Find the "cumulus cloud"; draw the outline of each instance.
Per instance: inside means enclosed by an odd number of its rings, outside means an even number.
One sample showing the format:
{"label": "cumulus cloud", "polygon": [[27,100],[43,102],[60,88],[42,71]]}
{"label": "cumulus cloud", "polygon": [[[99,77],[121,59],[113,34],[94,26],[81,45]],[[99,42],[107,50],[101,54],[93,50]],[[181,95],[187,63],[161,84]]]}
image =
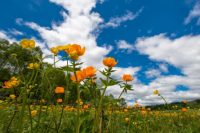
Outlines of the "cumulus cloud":
{"label": "cumulus cloud", "polygon": [[127,12],[127,13],[120,17],[113,17],[106,23],[101,25],[100,27],[103,28],[113,27],[114,28],[120,26],[121,23],[127,21],[128,20],[132,20],[136,18],[141,13],[143,9],[143,6],[139,11],[134,14],[132,12],[128,11]]}
{"label": "cumulus cloud", "polygon": [[193,9],[191,10],[190,11],[188,17],[185,19],[184,24],[186,24],[190,23],[192,19],[197,18],[198,18],[197,23],[195,24],[200,25],[200,2],[197,2]]}
{"label": "cumulus cloud", "polygon": [[151,70],[145,71],[145,73],[147,78],[152,78],[160,76],[161,72],[159,70],[155,69],[149,69]]}
{"label": "cumulus cloud", "polygon": [[118,40],[120,41],[115,41],[116,45],[117,43],[117,48],[120,49],[125,49],[123,50],[127,49],[128,51],[127,52],[128,54],[132,52],[133,49],[134,51],[134,47],[133,44],[130,44],[128,43],[124,40]]}
{"label": "cumulus cloud", "polygon": [[10,28],[8,32],[11,34],[15,35],[15,36],[19,35],[23,35],[23,33],[13,28],[11,30]]}
{"label": "cumulus cloud", "polygon": [[159,64],[159,68],[162,69],[160,70],[166,73],[168,73],[168,69],[167,64]]}

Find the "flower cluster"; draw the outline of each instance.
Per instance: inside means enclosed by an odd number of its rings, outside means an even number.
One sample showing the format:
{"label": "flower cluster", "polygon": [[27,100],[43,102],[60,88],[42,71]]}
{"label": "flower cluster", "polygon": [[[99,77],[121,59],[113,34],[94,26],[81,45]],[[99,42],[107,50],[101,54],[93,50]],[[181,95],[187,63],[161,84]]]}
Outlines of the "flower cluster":
{"label": "flower cluster", "polygon": [[11,81],[6,81],[3,83],[6,85],[1,87],[3,88],[7,88],[8,89],[16,87],[19,85],[20,80],[16,79],[18,78],[13,77],[12,76]]}
{"label": "flower cluster", "polygon": [[35,41],[33,40],[22,39],[20,43],[20,45],[26,49],[30,49],[35,47]]}

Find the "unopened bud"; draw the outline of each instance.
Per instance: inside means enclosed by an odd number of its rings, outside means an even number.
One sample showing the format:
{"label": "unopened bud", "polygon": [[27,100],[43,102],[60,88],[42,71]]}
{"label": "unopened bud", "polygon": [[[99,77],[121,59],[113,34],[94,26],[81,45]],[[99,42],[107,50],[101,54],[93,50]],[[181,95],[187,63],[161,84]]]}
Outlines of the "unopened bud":
{"label": "unopened bud", "polygon": [[12,54],[11,55],[11,56],[16,57],[18,55],[14,53]]}

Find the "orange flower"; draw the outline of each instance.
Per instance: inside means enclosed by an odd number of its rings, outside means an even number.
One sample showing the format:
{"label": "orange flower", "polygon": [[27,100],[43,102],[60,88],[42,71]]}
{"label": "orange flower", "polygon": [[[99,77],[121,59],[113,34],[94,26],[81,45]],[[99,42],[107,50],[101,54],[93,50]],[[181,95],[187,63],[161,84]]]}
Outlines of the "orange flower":
{"label": "orange flower", "polygon": [[84,109],[88,109],[88,105],[84,105]]}
{"label": "orange flower", "polygon": [[128,106],[128,109],[131,109],[131,106]]}
{"label": "orange flower", "polygon": [[[97,69],[92,67],[91,65],[90,67],[88,67],[84,69],[83,68],[83,72],[84,72],[86,77],[90,77],[91,78],[97,75],[95,74],[94,74],[97,70]],[[95,69],[96,69],[96,70],[95,71]]]}
{"label": "orange flower", "polygon": [[58,99],[57,102],[60,103],[62,102],[62,99]]}
{"label": "orange flower", "polygon": [[112,67],[117,66],[115,65],[119,62],[118,61],[116,62],[114,58],[109,57],[104,59],[103,58],[103,63],[105,66]]}
{"label": "orange flower", "polygon": [[71,107],[69,106],[69,105],[65,107],[67,108]]}
{"label": "orange flower", "polygon": [[153,112],[148,112],[151,114],[153,114]]}
{"label": "orange flower", "polygon": [[[80,70],[81,71],[76,71],[77,79],[79,83],[83,80],[85,79],[85,73],[84,72]],[[76,83],[76,79],[74,74],[73,76],[69,77],[71,78],[71,81],[72,79],[74,83]]]}
{"label": "orange flower", "polygon": [[[78,103],[78,99],[77,101],[76,99],[76,103]],[[81,101],[81,99],[79,99],[80,103]]]}
{"label": "orange flower", "polygon": [[186,108],[182,108],[182,112],[186,112],[187,111]]}
{"label": "orange flower", "polygon": [[151,108],[147,108],[148,111],[151,111]]}
{"label": "orange flower", "polygon": [[128,110],[126,109],[124,109],[124,112],[128,112]]}
{"label": "orange flower", "polygon": [[142,111],[142,113],[144,116],[147,112],[146,111]]}
{"label": "orange flower", "polygon": [[119,77],[124,81],[130,81],[135,80],[130,78],[133,78],[131,77],[133,76],[129,75],[124,74],[122,79],[122,77]]}
{"label": "orange flower", "polygon": [[46,102],[44,101],[46,100],[42,99],[42,103]]}
{"label": "orange flower", "polygon": [[84,55],[85,51],[86,48],[84,46],[82,50],[81,47],[81,46],[77,44],[73,44],[69,49],[65,50],[68,54],[69,54],[74,51],[77,51],[77,55],[80,56]]}
{"label": "orange flower", "polygon": [[56,93],[64,93],[64,88],[62,87],[56,87],[55,92]]}
{"label": "orange flower", "polygon": [[2,86],[2,88],[11,89],[9,88],[17,87],[19,84],[20,80],[17,80],[17,78],[13,77],[12,76],[11,81],[6,81],[4,82],[5,86]]}
{"label": "orange flower", "polygon": [[87,104],[87,106],[91,106],[91,104]]}
{"label": "orange flower", "polygon": [[128,122],[131,120],[129,118],[125,118],[125,121]]}
{"label": "orange flower", "polygon": [[137,103],[137,101],[134,102]]}
{"label": "orange flower", "polygon": [[142,106],[142,110],[145,110],[145,106]]}
{"label": "orange flower", "polygon": [[109,106],[112,106],[112,104],[109,104]]}

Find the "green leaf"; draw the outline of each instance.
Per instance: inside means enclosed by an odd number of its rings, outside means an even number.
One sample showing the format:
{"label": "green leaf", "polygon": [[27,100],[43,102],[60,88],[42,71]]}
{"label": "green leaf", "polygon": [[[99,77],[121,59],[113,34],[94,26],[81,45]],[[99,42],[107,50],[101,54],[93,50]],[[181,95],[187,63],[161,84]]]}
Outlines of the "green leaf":
{"label": "green leaf", "polygon": [[117,84],[121,82],[122,81],[118,81],[114,79],[111,79],[108,84],[108,86],[112,86]]}
{"label": "green leaf", "polygon": [[108,85],[108,82],[107,81],[102,79],[101,77],[100,80],[101,80],[103,84]]}

